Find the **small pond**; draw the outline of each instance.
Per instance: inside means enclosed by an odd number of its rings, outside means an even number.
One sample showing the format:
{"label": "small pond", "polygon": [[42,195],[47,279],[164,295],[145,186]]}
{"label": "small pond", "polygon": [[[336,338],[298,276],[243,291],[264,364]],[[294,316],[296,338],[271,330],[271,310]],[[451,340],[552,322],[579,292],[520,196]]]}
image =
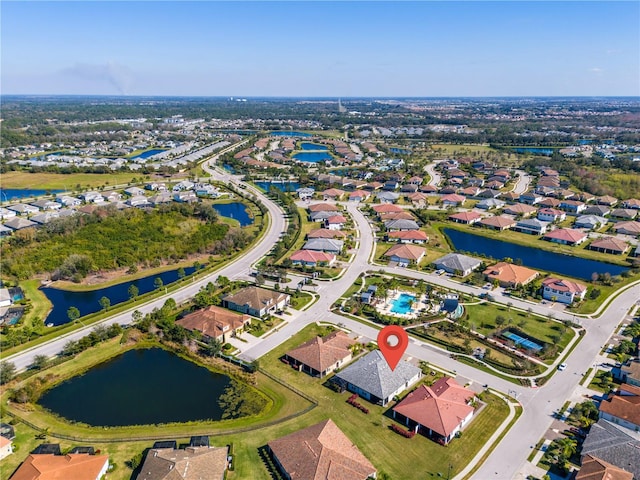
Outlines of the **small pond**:
{"label": "small pond", "polygon": [[35,197],[60,193],[64,192],[64,190],[59,190],[31,189],[6,189],[2,188],[4,189],[0,189],[0,200],[4,202],[26,198]]}
{"label": "small pond", "polygon": [[521,260],[524,266],[590,281],[593,273],[608,273],[615,277],[628,269],[623,266],[561,254],[489,238],[457,230],[446,228],[442,231],[451,241],[455,250],[479,254],[496,259],[508,257],[514,260]]}
{"label": "small pond", "polygon": [[249,216],[247,208],[243,203],[237,202],[221,204],[212,204],[213,208],[219,213],[219,215],[237,220],[242,227],[249,225],[253,223],[254,219]]}
{"label": "small pond", "polygon": [[332,156],[327,152],[300,152],[293,155],[292,158],[302,162],[313,163],[324,162],[322,161],[332,160]]}
{"label": "small pond", "polygon": [[301,145],[301,149],[307,151],[328,151],[328,147],[324,145],[312,143],[310,142],[302,142]]}
{"label": "small pond", "polygon": [[293,192],[300,188],[300,184],[297,182],[281,182],[259,181],[255,181],[255,185],[267,192],[271,186],[281,191],[288,192]]}
{"label": "small pond", "polygon": [[183,359],[174,354],[159,348],[131,350],[91,369],[84,374],[70,379],[44,393],[38,403],[50,411],[71,421],[84,423],[95,426],[122,426],[156,424],[205,420],[220,420],[223,412],[216,401],[230,383],[230,378],[226,375],[214,373],[205,368]]}

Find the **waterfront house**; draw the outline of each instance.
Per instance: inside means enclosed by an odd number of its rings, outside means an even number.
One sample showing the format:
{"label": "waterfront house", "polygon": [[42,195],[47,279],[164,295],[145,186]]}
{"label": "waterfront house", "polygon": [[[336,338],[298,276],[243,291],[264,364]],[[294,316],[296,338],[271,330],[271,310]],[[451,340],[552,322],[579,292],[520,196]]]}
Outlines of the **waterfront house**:
{"label": "waterfront house", "polygon": [[474,270],[478,268],[482,265],[482,261],[472,257],[457,253],[450,253],[440,258],[433,262],[436,269],[442,269],[449,273],[463,277],[467,276]]}
{"label": "waterfront house", "polygon": [[542,288],[543,298],[549,300],[556,301],[561,303],[570,304],[574,302],[583,300],[587,290],[586,286],[569,280],[549,277],[542,281]]}
{"label": "waterfront house", "polygon": [[481,219],[477,224],[484,227],[495,230],[501,231],[506,230],[514,226],[516,222],[513,218],[509,217],[501,216],[494,216]]}
{"label": "waterfront house", "polygon": [[400,243],[407,243],[422,244],[428,242],[428,237],[424,231],[418,230],[409,230],[407,231],[393,231],[388,233],[386,238],[390,241],[397,241]]}
{"label": "waterfront house", "polygon": [[349,439],[335,424],[330,418],[319,423],[274,440],[269,441],[267,445],[271,459],[284,477],[289,480],[333,479],[338,480],[364,480],[376,477],[376,469],[371,463]]}
{"label": "waterfront house", "polygon": [[299,265],[307,267],[326,266],[330,266],[335,263],[336,257],[334,254],[326,253],[321,251],[309,250],[298,250],[291,255],[290,259],[293,265],[295,266]]}
{"label": "waterfront house", "polygon": [[596,230],[602,227],[607,224],[608,220],[603,217],[592,215],[582,215],[577,218],[573,225],[574,228],[583,228],[591,230]]}
{"label": "waterfront house", "polygon": [[452,377],[442,377],[431,386],[421,385],[409,394],[392,409],[394,419],[403,423],[410,429],[417,433],[421,433],[446,445],[472,420],[475,410],[472,404],[475,397],[474,392],[460,385]]}
{"label": "waterfront house", "polygon": [[566,228],[556,229],[544,235],[543,239],[551,242],[565,245],[569,245],[573,246],[578,245],[583,242],[587,239],[587,235],[579,230],[572,229]]}
{"label": "waterfront house", "polygon": [[195,192],[191,190],[187,190],[183,191],[179,190],[180,191],[175,191],[174,196],[173,194],[174,201],[182,203],[191,203],[199,201]]}
{"label": "waterfront house", "polygon": [[207,307],[188,314],[174,323],[190,331],[198,331],[205,337],[211,338],[222,341],[223,343],[228,341],[230,337],[237,335],[244,327],[250,324],[251,319],[248,315],[235,313],[215,305]]}
{"label": "waterfront house", "polygon": [[106,475],[109,464],[109,459],[108,455],[89,454],[85,453],[81,454],[74,454],[70,453],[66,455],[43,453],[31,453],[26,459],[12,475],[10,480],[44,480],[57,479],[90,480],[100,480]]}
{"label": "waterfront house", "polygon": [[407,219],[392,219],[394,220],[389,220],[385,222],[385,229],[390,232],[394,231],[398,231],[419,230],[419,226],[416,221]]}
{"label": "waterfront house", "polygon": [[351,347],[357,342],[341,331],[336,331],[324,337],[317,337],[286,353],[284,359],[299,370],[314,376],[322,378],[350,362],[352,358],[352,354]]}
{"label": "waterfront house", "polygon": [[296,190],[296,192],[300,200],[309,200],[313,198],[315,192],[315,188],[305,187],[301,187]]}
{"label": "waterfront house", "polygon": [[173,446],[166,448],[152,448],[148,452],[136,480],[198,480],[202,479],[223,480],[227,473],[229,458],[229,450],[227,446],[222,447],[196,446],[189,445],[185,448],[177,449]]}
{"label": "waterfront house", "polygon": [[546,233],[548,224],[537,219],[525,219],[517,222],[517,224],[511,229],[523,233],[535,235],[541,235]]}
{"label": "waterfront house", "polygon": [[42,199],[31,203],[32,206],[36,207],[40,210],[44,211],[57,210],[58,210],[63,206],[59,203],[54,201],[46,200]]}
{"label": "waterfront house", "polygon": [[621,240],[614,237],[600,237],[591,242],[591,244],[587,246],[588,249],[604,253],[619,255],[622,255],[628,251],[630,247],[627,243]]}
{"label": "waterfront house", "polygon": [[386,406],[393,398],[412,386],[422,377],[422,371],[417,367],[406,361],[400,361],[394,370],[390,369],[380,350],[373,350],[339,372],[333,377],[333,381],[347,390],[375,404]]}
{"label": "waterfront house", "polygon": [[466,224],[473,224],[479,221],[483,218],[479,213],[471,211],[461,212],[454,214],[448,216],[448,219],[453,221],[457,223]]}
{"label": "waterfront house", "polygon": [[384,253],[384,256],[388,258],[390,262],[395,262],[399,265],[403,265],[407,266],[411,264],[418,264],[424,256],[426,252],[425,248],[414,245],[400,243],[393,246]]}
{"label": "waterfront house", "polygon": [[290,303],[290,295],[258,287],[250,286],[252,287],[246,287],[233,294],[229,294],[222,299],[223,307],[257,317],[262,317],[265,315],[284,310]]}
{"label": "waterfront house", "polygon": [[640,222],[636,221],[627,221],[625,222],[620,222],[614,225],[612,228],[616,233],[620,234],[624,234],[634,236],[640,236]]}
{"label": "waterfront house", "polygon": [[483,274],[484,274],[488,281],[497,281],[501,287],[516,287],[521,285],[525,285],[529,283],[539,276],[539,272],[525,267],[504,262],[500,262],[484,270]]}
{"label": "waterfront house", "polygon": [[566,213],[558,209],[552,208],[546,207],[548,208],[542,208],[538,211],[537,215],[537,219],[541,221],[548,222],[556,222],[556,221],[560,222],[566,219]]}

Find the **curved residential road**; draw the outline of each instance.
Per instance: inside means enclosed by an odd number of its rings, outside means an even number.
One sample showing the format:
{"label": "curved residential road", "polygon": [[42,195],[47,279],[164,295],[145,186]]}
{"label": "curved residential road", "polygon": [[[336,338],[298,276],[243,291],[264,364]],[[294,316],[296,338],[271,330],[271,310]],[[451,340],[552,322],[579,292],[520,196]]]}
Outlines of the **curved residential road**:
{"label": "curved residential road", "polygon": [[426,172],[429,174],[430,178],[427,184],[432,185],[438,187],[442,180],[441,176],[435,169],[435,168],[439,162],[435,162],[427,165],[425,167]]}
{"label": "curved residential road", "polygon": [[[97,325],[111,325],[117,323],[124,325],[132,322],[131,315],[136,309],[145,314],[150,312],[155,308],[160,308],[168,298],[172,298],[179,304],[190,299],[204,286],[220,275],[226,276],[232,279],[245,276],[251,271],[252,265],[268,253],[285,231],[287,223],[283,211],[272,201],[259,191],[245,184],[246,190],[256,195],[267,208],[270,222],[267,231],[259,242],[231,264],[183,287],[178,290],[145,303],[141,303],[132,307],[126,311],[100,322],[75,331],[44,344],[32,348],[3,359],[14,363],[19,371],[24,369],[31,365],[36,355],[45,355],[49,357],[57,355],[68,341],[78,340],[89,333]],[[215,157],[202,165],[204,170],[211,174],[214,179],[237,185],[242,184],[238,177],[212,167]]]}
{"label": "curved residential road", "polygon": [[528,189],[532,179],[530,175],[525,172],[521,170],[516,170],[516,172],[518,179],[512,191],[517,194],[525,193]]}

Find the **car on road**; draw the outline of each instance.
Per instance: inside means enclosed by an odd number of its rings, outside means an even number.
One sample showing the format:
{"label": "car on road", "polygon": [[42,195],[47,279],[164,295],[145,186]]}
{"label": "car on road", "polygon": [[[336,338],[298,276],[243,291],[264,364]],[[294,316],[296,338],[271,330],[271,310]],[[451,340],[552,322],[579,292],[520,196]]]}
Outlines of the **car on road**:
{"label": "car on road", "polygon": [[558,368],[559,371],[563,371],[567,368],[567,364],[565,363],[563,363],[559,365]]}
{"label": "car on road", "polygon": [[490,283],[486,283],[482,288],[486,290],[488,290],[492,289],[492,284]]}
{"label": "car on road", "polygon": [[443,275],[445,272],[445,270],[443,269],[439,269],[435,271],[435,274],[439,275]]}

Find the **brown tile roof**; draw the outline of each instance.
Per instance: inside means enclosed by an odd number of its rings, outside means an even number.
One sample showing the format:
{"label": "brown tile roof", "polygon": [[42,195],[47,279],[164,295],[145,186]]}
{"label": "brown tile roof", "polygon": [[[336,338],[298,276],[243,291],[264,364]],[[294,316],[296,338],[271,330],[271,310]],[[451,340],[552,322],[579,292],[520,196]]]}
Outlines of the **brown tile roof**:
{"label": "brown tile roof", "polygon": [[586,454],[582,459],[580,471],[575,475],[575,480],[633,480],[633,473],[624,470],[600,459]]}
{"label": "brown tile roof", "polygon": [[223,478],[227,465],[228,447],[188,447],[184,449],[151,449],[148,453],[136,480],[187,480],[218,479]]}
{"label": "brown tile roof", "polygon": [[328,419],[320,423],[267,443],[269,447],[281,465],[292,480],[363,480],[375,473],[375,468],[369,461],[335,424],[332,420]]}
{"label": "brown tile roof", "polygon": [[424,201],[429,197],[423,193],[419,192],[415,192],[407,195],[405,196],[413,202],[417,202]]}
{"label": "brown tile roof", "polygon": [[335,205],[324,203],[318,203],[316,204],[312,204],[308,206],[308,210],[311,212],[328,211],[337,211],[340,209]]}
{"label": "brown tile roof", "polygon": [[307,234],[307,238],[311,239],[312,238],[342,238],[347,237],[345,233],[339,230],[333,230],[321,228],[322,229],[316,229],[312,230]]}
{"label": "brown tile roof", "polygon": [[449,216],[448,218],[467,222],[481,218],[483,217],[479,213],[470,211],[471,212],[460,212]]}
{"label": "brown tile roof", "polygon": [[535,212],[537,208],[526,204],[521,204],[519,203],[514,205],[506,207],[504,210],[505,213],[514,214],[518,215],[519,214],[529,214]]}
{"label": "brown tile roof", "polygon": [[178,320],[175,323],[191,331],[196,330],[207,336],[215,339],[222,337],[224,333],[234,331],[242,327],[250,321],[250,316],[242,314],[235,313],[221,307],[213,305],[189,314]]}
{"label": "brown tile roof", "polygon": [[587,237],[587,235],[581,231],[574,229],[564,228],[562,229],[557,229],[545,234],[543,238],[546,240],[551,239],[563,240],[569,243],[576,243]]}
{"label": "brown tile roof", "polygon": [[402,244],[398,244],[393,246],[388,250],[384,254],[385,257],[390,257],[395,255],[401,258],[416,261],[424,254],[426,250],[422,247],[417,246],[413,245]]}
{"label": "brown tile roof", "polygon": [[623,253],[630,247],[627,243],[621,240],[614,237],[600,237],[592,242],[589,246],[590,249],[604,249]]}
{"label": "brown tile roof", "polygon": [[585,286],[581,284],[564,279],[552,278],[550,277],[543,280],[542,285],[545,286],[549,286],[554,289],[558,291],[563,292],[580,293],[586,290]]}
{"label": "brown tile roof", "polygon": [[329,188],[331,189],[323,190],[322,195],[334,197],[338,197],[341,196],[347,192],[344,191],[339,189],[333,188]]}
{"label": "brown tile roof", "polygon": [[28,456],[11,478],[13,480],[95,480],[103,469],[109,458],[107,455],[71,454],[66,455],[40,454],[33,454]]}
{"label": "brown tile roof", "polygon": [[444,195],[441,199],[442,202],[460,203],[464,203],[466,199],[464,196],[453,193],[453,194]]}
{"label": "brown tile roof", "polygon": [[324,263],[322,262],[330,263],[336,258],[335,255],[323,252],[310,250],[298,250],[291,255],[290,258],[293,261],[300,261],[310,263]]}
{"label": "brown tile roof", "polygon": [[310,367],[319,372],[323,372],[341,360],[348,358],[352,354],[349,348],[356,343],[343,332],[339,331],[323,337],[317,337],[292,350],[287,352],[287,356],[292,358]]}
{"label": "brown tile roof", "polygon": [[627,394],[623,395],[617,394],[618,395],[612,394],[605,400],[600,403],[599,411],[600,411],[621,419],[625,420],[636,425],[640,425],[640,395],[636,393],[635,395],[627,389]]}
{"label": "brown tile roof", "polygon": [[556,207],[560,205],[561,201],[555,198],[550,197],[545,199],[540,202],[539,203],[540,206],[552,207]]}
{"label": "brown tile roof", "polygon": [[409,231],[401,231],[389,232],[387,237],[391,238],[409,240],[417,240],[428,241],[428,237],[424,231],[418,230],[411,230]]}
{"label": "brown tile roof", "polygon": [[492,217],[488,217],[481,220],[478,222],[482,225],[489,226],[497,228],[503,228],[510,227],[516,224],[515,220],[511,218],[502,216],[494,216]]}
{"label": "brown tile roof", "polygon": [[495,265],[486,269],[483,273],[491,280],[497,279],[500,282],[514,285],[525,284],[537,277],[539,273],[537,271],[524,267],[504,262],[500,262]]}
{"label": "brown tile roof", "polygon": [[283,293],[257,287],[245,287],[237,292],[224,298],[224,300],[234,303],[236,305],[247,305],[256,310],[260,310],[266,306],[281,302],[287,295]]}
{"label": "brown tile roof", "polygon": [[391,220],[405,219],[408,220],[415,220],[415,217],[408,211],[401,211],[399,212],[386,212],[379,214],[380,220],[384,222]]}
{"label": "brown tile roof", "polygon": [[401,206],[390,204],[377,204],[379,205],[374,205],[372,208],[375,212],[379,214],[383,213],[396,212],[400,212],[404,211]]}
{"label": "brown tile roof", "polygon": [[471,391],[459,385],[452,377],[442,377],[430,387],[422,385],[412,392],[396,406],[393,410],[430,429],[447,438],[474,409],[466,403],[476,395]]}
{"label": "brown tile roof", "polygon": [[335,215],[326,219],[327,224],[343,224],[347,223],[347,219],[344,216],[340,215]]}
{"label": "brown tile roof", "polygon": [[612,227],[616,232],[619,230],[623,230],[632,234],[640,234],[640,222],[634,221],[626,221],[624,222],[620,222],[616,224]]}

